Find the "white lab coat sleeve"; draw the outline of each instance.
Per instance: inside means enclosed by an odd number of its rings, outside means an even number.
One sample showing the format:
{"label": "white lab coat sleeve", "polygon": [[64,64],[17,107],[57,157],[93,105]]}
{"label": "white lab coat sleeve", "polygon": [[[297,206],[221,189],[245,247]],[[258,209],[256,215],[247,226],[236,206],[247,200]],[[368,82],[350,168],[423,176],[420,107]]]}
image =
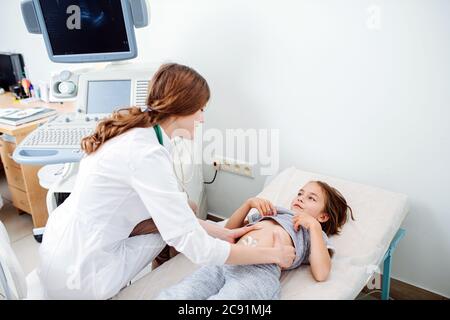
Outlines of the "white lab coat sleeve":
{"label": "white lab coat sleeve", "polygon": [[182,253],[193,262],[197,264],[218,265],[224,265],[231,251],[230,243],[212,237],[199,225],[199,227],[183,235],[167,241],[168,245],[175,247],[176,250]]}
{"label": "white lab coat sleeve", "polygon": [[153,220],[164,241],[187,256],[193,262],[199,264],[224,264],[227,259],[231,249],[229,243],[209,236],[199,223],[188,203],[186,194],[179,191],[176,177],[173,171],[171,156],[165,148],[161,146],[152,148],[147,145],[145,150],[133,150],[130,155],[131,159],[130,164],[131,174],[130,181],[132,187],[137,193]]}

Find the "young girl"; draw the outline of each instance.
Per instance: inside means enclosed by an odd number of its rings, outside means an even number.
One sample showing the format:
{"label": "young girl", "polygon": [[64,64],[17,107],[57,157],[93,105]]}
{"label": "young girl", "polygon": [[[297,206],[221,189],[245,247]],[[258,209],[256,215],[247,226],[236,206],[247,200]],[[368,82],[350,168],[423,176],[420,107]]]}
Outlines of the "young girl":
{"label": "young girl", "polygon": [[[345,199],[338,190],[321,181],[311,181],[301,188],[291,203],[290,210],[279,207],[274,207],[269,201],[258,198],[250,198],[237,210],[233,214],[226,224],[226,228],[235,228],[256,224],[258,228],[249,232],[240,238],[237,244],[254,247],[284,245],[293,247],[296,252],[296,257],[292,265],[284,270],[290,270],[298,267],[302,264],[310,264],[313,277],[318,281],[326,281],[331,268],[331,259],[334,249],[328,238],[329,235],[338,234],[341,228],[346,221],[349,213],[353,220],[353,214]],[[204,266],[177,284],[161,292],[157,299],[279,299],[281,270],[276,264],[260,264],[241,266]],[[252,213],[248,214],[251,209],[258,209]]]}

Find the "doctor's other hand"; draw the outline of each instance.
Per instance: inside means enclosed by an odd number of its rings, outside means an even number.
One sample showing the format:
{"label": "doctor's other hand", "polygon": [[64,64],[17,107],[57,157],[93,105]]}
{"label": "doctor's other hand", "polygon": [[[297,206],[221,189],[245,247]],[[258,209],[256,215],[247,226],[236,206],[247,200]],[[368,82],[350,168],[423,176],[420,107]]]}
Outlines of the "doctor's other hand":
{"label": "doctor's other hand", "polygon": [[156,232],[158,232],[158,230],[152,219],[150,218],[151,219],[144,220],[137,224],[132,231],[129,236],[129,237],[133,237],[135,236],[148,234]]}
{"label": "doctor's other hand", "polygon": [[273,248],[278,249],[278,263],[277,261],[278,266],[282,268],[283,269],[290,267],[293,263],[295,259],[296,253],[295,255],[295,250],[293,246],[287,246],[283,244],[279,232],[275,231],[273,233]]}
{"label": "doctor's other hand", "polygon": [[228,242],[232,243],[236,243],[242,236],[251,231],[261,229],[261,226],[254,224],[255,225],[240,227],[242,228],[228,229],[227,228],[227,233],[225,239]]}
{"label": "doctor's other hand", "polygon": [[261,198],[253,197],[255,198],[250,198],[246,200],[247,203],[250,208],[254,208],[258,210],[261,215],[264,216],[276,215],[277,212],[275,206],[268,200]]}

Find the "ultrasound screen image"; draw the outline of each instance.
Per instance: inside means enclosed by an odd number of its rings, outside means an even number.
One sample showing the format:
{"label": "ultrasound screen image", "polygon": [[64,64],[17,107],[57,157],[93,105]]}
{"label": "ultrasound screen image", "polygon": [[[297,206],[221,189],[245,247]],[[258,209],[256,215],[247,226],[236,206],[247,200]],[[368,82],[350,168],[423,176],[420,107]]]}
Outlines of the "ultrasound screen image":
{"label": "ultrasound screen image", "polygon": [[130,51],[121,4],[120,0],[39,0],[52,49],[54,55],[90,54],[95,53],[107,53],[126,52]]}

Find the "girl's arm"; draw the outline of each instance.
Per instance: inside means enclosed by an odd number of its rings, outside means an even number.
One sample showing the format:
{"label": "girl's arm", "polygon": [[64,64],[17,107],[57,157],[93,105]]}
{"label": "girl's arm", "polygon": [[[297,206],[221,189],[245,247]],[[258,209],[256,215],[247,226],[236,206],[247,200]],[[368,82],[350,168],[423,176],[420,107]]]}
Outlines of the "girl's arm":
{"label": "girl's arm", "polygon": [[329,274],[331,267],[331,259],[327,248],[322,236],[322,229],[319,221],[311,216],[304,213],[297,213],[293,218],[294,228],[297,232],[301,226],[309,230],[310,234],[311,248],[311,252],[309,258],[309,262],[311,267],[311,271],[315,280],[320,281],[325,281]]}
{"label": "girl's arm", "polygon": [[251,208],[248,200],[247,200],[236,210],[228,220],[225,226],[225,228],[231,229],[243,227],[243,222],[246,216]]}
{"label": "girl's arm", "polygon": [[236,210],[228,220],[225,227],[231,229],[239,228],[243,226],[246,217],[250,209],[254,208],[258,209],[259,213],[263,216],[271,215],[276,213],[276,209],[274,205],[270,201],[260,198],[250,198],[245,201],[243,205]]}
{"label": "girl's arm", "polygon": [[309,262],[311,267],[311,271],[314,278],[318,281],[325,281],[328,277],[331,267],[331,259],[327,248],[322,236],[322,229],[320,223],[318,223],[311,226],[309,230],[310,230],[311,245],[311,252],[309,258]]}

